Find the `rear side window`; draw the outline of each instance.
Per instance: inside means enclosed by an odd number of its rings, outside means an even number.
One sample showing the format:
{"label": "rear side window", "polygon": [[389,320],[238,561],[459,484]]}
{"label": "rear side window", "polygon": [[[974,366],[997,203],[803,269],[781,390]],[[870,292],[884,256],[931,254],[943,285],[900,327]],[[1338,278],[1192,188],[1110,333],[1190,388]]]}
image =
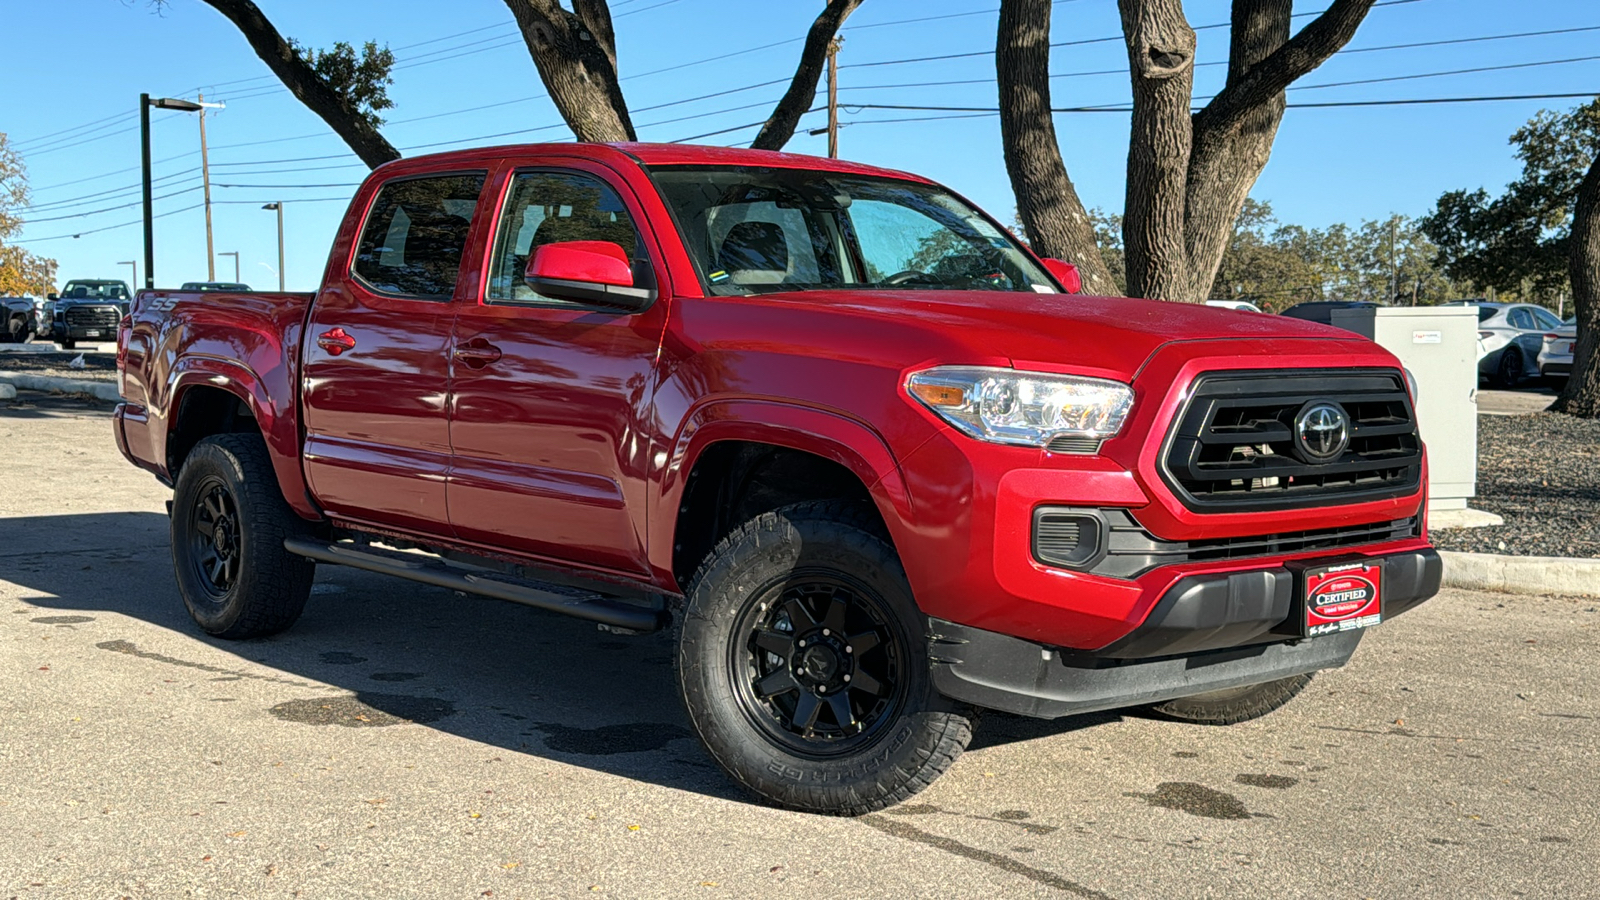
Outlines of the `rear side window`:
{"label": "rear side window", "polygon": [[1480,306],[1478,309],[1478,318],[1480,323],[1484,322],[1496,315],[1498,309],[1494,307],[1486,307]]}
{"label": "rear side window", "polygon": [[446,299],[453,294],[473,214],[487,173],[480,172],[400,180],[383,185],[373,205],[362,232],[354,267],[355,273],[375,290],[385,293]]}

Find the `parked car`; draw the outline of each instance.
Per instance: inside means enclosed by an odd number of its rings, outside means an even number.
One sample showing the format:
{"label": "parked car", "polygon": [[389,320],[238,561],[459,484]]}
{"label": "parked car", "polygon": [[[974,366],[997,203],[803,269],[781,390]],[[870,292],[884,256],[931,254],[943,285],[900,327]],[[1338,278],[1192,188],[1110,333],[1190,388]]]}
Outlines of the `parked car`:
{"label": "parked car", "polygon": [[51,338],[64,349],[74,349],[79,340],[111,342],[116,339],[119,321],[129,312],[130,293],[126,282],[115,280],[72,280],[65,284],[60,295],[52,295],[46,308],[49,312]]}
{"label": "parked car", "polygon": [[1446,306],[1474,306],[1478,310],[1481,347],[1478,369],[1480,377],[1489,379],[1495,386],[1510,389],[1520,384],[1530,375],[1540,372],[1538,360],[1543,336],[1562,327],[1561,319],[1542,307],[1534,304],[1489,302],[1485,300],[1450,301]]}
{"label": "parked car", "polygon": [[186,291],[213,292],[233,292],[237,293],[248,292],[252,290],[248,285],[240,283],[216,282],[184,282],[179,290]]}
{"label": "parked car", "polygon": [[34,299],[30,297],[16,297],[0,297],[0,342],[13,343],[23,343],[31,340],[39,332],[39,326]]}
{"label": "parked car", "polygon": [[1332,312],[1337,309],[1348,309],[1374,307],[1380,304],[1363,301],[1309,301],[1292,306],[1284,310],[1280,315],[1328,325],[1332,325]]}
{"label": "parked car", "polygon": [[1570,376],[1572,368],[1576,335],[1576,327],[1572,324],[1565,324],[1553,331],[1544,335],[1537,359],[1538,372],[1543,380],[1554,385],[1564,384]]}
{"label": "parked car", "polygon": [[1259,313],[1264,312],[1260,307],[1249,301],[1225,300],[1207,300],[1204,305],[1219,308],[1224,308]]}
{"label": "parked car", "polygon": [[118,342],[124,398],[113,420],[121,452],[174,488],[171,529],[176,585],[201,630],[228,639],[286,630],[307,603],[316,562],[341,564],[565,613],[626,633],[675,627],[676,680],[695,731],[736,781],[775,805],[823,813],[861,814],[905,800],[946,770],[971,739],[975,706],[1046,718],[1132,705],[1219,726],[1254,718],[1288,703],[1320,670],[1344,664],[1369,628],[1435,595],[1442,566],[1424,531],[1424,451],[1401,364],[1373,341],[1288,319],[1153,301],[1079,296],[1073,267],[1036,257],[955,193],[917,176],[836,160],[754,150],[646,144],[558,144],[474,149],[394,161],[373,171],[353,196],[316,294],[142,291]]}

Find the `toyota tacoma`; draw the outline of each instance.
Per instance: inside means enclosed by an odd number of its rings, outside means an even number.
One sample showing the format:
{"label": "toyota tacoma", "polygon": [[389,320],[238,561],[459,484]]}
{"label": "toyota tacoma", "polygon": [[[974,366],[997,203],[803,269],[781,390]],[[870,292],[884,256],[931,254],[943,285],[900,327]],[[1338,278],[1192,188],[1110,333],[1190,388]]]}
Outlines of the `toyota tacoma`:
{"label": "toyota tacoma", "polygon": [[375,169],[353,196],[316,293],[141,291],[117,335],[122,397],[113,422],[121,452],[174,489],[170,529],[176,580],[191,616],[207,634],[240,639],[286,630],[304,608],[317,562],[350,566],[577,616],[622,633],[672,629],[678,686],[694,729],[729,776],[768,802],[796,810],[858,815],[905,800],[949,767],[969,742],[978,708],[1043,718],[1138,705],[1196,723],[1237,723],[1280,708],[1322,670],[1345,664],[1368,630],[1436,594],[1442,568],[1424,530],[1425,459],[1406,373],[1394,357],[1366,339],[1316,324],[1195,305],[1080,295],[1074,268],[1036,255],[955,192],[912,174],[791,154],[675,145],[556,144],[477,149],[400,160]]}

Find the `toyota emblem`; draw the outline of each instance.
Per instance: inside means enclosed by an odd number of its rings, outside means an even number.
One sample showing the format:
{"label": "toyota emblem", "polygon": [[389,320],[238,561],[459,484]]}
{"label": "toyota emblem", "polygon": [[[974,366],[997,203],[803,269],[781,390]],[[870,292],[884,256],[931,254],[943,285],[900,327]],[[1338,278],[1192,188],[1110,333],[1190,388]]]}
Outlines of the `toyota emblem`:
{"label": "toyota emblem", "polygon": [[1324,401],[1314,401],[1307,404],[1296,417],[1294,430],[1298,448],[1309,462],[1326,463],[1339,458],[1348,447],[1350,434],[1349,418],[1344,409],[1336,403]]}

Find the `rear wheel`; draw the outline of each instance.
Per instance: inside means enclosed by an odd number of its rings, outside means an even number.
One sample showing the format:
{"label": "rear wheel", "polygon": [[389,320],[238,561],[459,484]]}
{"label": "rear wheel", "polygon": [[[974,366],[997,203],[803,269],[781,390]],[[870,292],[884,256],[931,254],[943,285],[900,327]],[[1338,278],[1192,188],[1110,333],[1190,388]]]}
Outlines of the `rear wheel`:
{"label": "rear wheel", "polygon": [[1155,712],[1173,718],[1207,725],[1229,725],[1258,718],[1277,710],[1299,694],[1312,679],[1312,674],[1302,674],[1264,683],[1220,690],[1167,701],[1149,707]]}
{"label": "rear wheel", "polygon": [[929,676],[926,620],[914,603],[900,562],[866,509],[845,503],[804,503],[762,515],[728,535],[709,556],[689,588],[679,639],[678,674],[688,714],[712,756],[740,783],[766,801],[784,808],[835,815],[860,815],[901,802],[928,785],[954,762],[971,739],[973,711],[936,693]]}
{"label": "rear wheel", "polygon": [[1513,343],[1502,351],[1497,370],[1497,381],[1499,386],[1507,389],[1516,387],[1522,381],[1524,372],[1524,364],[1521,353]]}
{"label": "rear wheel", "polygon": [[298,618],[310,593],[315,563],[284,550],[284,538],[304,534],[309,528],[284,502],[262,438],[252,434],[225,434],[201,440],[185,461],[176,484],[171,519],[171,537],[175,574],[185,604],[197,624],[209,634],[230,639],[263,636],[285,630]]}
{"label": "rear wheel", "polygon": [[5,328],[0,336],[6,343],[24,343],[27,339],[27,322],[19,316],[8,319]]}

